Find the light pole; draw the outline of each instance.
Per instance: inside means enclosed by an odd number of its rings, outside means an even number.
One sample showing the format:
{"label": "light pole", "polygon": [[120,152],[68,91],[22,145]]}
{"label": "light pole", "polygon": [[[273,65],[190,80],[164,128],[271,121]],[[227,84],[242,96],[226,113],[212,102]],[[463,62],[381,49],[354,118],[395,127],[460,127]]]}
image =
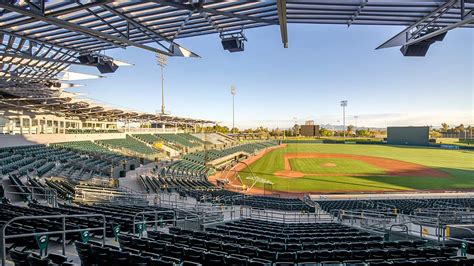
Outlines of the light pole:
{"label": "light pole", "polygon": [[235,124],[235,100],[236,88],[233,84],[231,87],[232,103],[232,133],[236,133],[234,132]]}
{"label": "light pole", "polygon": [[347,107],[348,101],[346,100],[342,100],[340,103],[341,107],[343,107],[343,140],[345,143],[345,129],[346,131],[345,126],[345,108]]}
{"label": "light pole", "polygon": [[164,94],[164,68],[167,64],[167,58],[166,56],[162,54],[158,54],[157,57],[157,62],[161,69],[161,79],[162,95],[161,114],[164,115],[165,113]]}
{"label": "light pole", "polygon": [[358,122],[357,124],[359,116],[354,116],[355,120],[355,128],[357,131],[357,126]]}

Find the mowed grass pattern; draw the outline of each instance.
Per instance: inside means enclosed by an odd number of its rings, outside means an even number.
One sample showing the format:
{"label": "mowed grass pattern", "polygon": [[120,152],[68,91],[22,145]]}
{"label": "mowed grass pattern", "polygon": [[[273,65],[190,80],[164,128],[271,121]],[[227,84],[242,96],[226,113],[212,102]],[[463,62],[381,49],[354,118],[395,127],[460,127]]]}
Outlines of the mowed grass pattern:
{"label": "mowed grass pattern", "polygon": [[[285,148],[272,151],[251,165],[252,170],[258,176],[274,182],[273,190],[285,192],[331,192],[390,191],[413,190],[474,190],[474,152],[457,150],[447,150],[436,148],[379,145],[343,144],[290,144]],[[416,163],[450,173],[450,177],[441,178],[425,177],[407,177],[379,176],[353,176],[349,175],[324,177],[308,176],[301,178],[284,178],[273,175],[274,172],[284,170],[284,153],[304,153],[306,152],[354,154],[386,158]],[[250,175],[247,168],[241,172],[241,176],[246,184],[250,185],[251,181],[244,179]],[[261,183],[255,186],[262,188]]]}
{"label": "mowed grass pattern", "polygon": [[301,172],[307,174],[364,174],[368,175],[372,174],[376,175],[383,174],[386,172],[384,170],[377,167],[368,163],[363,162],[359,160],[347,158],[293,158],[289,160],[292,170]]}

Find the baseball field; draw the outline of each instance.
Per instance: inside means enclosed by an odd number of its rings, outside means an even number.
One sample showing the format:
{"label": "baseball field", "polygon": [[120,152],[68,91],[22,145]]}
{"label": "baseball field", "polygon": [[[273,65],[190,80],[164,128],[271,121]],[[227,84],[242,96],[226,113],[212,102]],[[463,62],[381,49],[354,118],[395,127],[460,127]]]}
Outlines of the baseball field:
{"label": "baseball field", "polygon": [[[259,178],[260,182],[256,183],[250,192],[258,194],[262,193],[263,189],[277,193],[311,193],[361,192],[410,191],[423,190],[440,191],[469,190],[474,191],[474,152],[470,151],[438,149],[440,148],[376,145],[348,144],[289,144],[263,154],[259,159],[249,159],[250,169],[248,167],[239,172],[242,182],[249,187],[255,182],[248,177],[252,177],[250,170]],[[270,181],[272,185],[263,185],[262,179]]]}

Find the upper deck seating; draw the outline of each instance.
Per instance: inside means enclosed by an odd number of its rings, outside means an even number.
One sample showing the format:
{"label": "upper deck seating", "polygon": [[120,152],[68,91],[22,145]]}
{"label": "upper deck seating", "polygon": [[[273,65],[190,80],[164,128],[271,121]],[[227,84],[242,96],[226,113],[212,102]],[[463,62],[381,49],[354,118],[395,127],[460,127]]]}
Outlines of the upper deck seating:
{"label": "upper deck seating", "polygon": [[198,147],[202,145],[202,143],[194,142],[191,140],[180,135],[176,134],[155,134],[155,136],[156,136],[163,141],[179,146],[184,147],[191,148]]}
{"label": "upper deck seating", "polygon": [[151,155],[159,153],[160,151],[141,142],[129,136],[128,136],[124,139],[116,139],[100,140],[96,142],[100,143],[105,146],[117,149],[124,149],[132,152],[135,153],[146,155]]}

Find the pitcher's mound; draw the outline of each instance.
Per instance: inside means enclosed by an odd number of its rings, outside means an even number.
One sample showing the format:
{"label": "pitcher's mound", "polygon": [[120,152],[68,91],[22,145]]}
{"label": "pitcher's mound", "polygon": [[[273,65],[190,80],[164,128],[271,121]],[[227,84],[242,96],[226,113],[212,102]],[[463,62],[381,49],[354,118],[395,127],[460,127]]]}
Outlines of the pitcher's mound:
{"label": "pitcher's mound", "polygon": [[337,165],[333,163],[323,163],[325,164],[321,164],[321,166],[326,167],[336,167]]}
{"label": "pitcher's mound", "polygon": [[305,175],[304,173],[296,171],[290,170],[281,170],[283,171],[278,171],[273,174],[276,176],[291,178],[295,178],[304,177]]}

